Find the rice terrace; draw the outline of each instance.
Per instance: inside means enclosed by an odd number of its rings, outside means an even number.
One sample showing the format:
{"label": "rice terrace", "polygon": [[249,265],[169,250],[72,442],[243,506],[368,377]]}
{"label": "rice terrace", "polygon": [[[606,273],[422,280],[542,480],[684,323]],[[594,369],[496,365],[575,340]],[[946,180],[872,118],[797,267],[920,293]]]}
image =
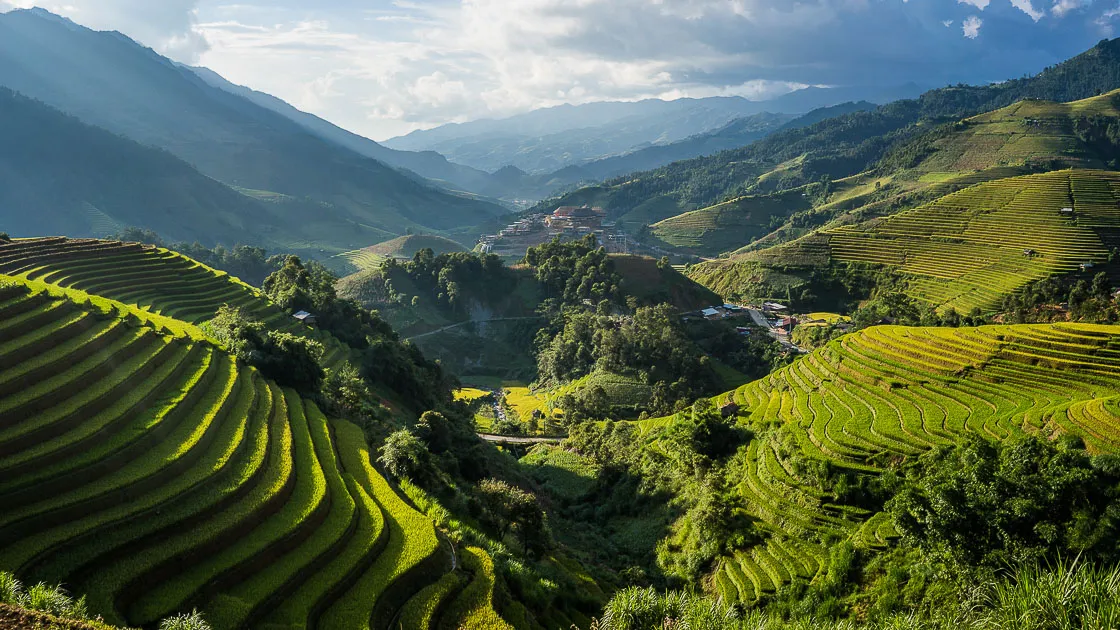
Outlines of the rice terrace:
{"label": "rice terrace", "polygon": [[0,630],[1117,630],[1120,626],[1120,39],[1110,39],[1120,13],[1103,0],[882,2],[513,2],[227,3],[31,2],[0,0]]}

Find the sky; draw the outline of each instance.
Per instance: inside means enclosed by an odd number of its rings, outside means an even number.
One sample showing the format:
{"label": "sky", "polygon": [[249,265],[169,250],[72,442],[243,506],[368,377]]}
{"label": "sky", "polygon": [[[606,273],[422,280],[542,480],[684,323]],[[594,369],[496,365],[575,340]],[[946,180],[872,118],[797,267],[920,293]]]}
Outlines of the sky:
{"label": "sky", "polygon": [[803,86],[900,85],[911,81],[928,88],[957,82],[984,83],[1032,74],[1085,50],[1120,27],[1120,0],[264,0],[0,0],[0,10],[40,6],[94,29],[120,31],[176,61],[207,66],[233,82],[272,94],[375,141],[446,123],[507,116],[542,107],[598,101],[737,95],[760,101]]}

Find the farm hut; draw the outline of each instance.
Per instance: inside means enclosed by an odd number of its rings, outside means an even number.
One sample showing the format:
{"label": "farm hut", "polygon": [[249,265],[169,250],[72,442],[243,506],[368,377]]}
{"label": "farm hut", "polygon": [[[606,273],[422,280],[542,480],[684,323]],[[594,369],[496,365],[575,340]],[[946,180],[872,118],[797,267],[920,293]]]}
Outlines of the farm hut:
{"label": "farm hut", "polygon": [[1080,264],[1080,270],[1083,272],[1093,268],[1094,267],[1094,263],[1090,262],[1085,262]]}
{"label": "farm hut", "polygon": [[720,412],[723,418],[730,418],[735,417],[738,413],[740,408],[739,405],[733,402],[728,402],[720,407]]}
{"label": "farm hut", "polygon": [[1062,207],[1059,212],[1061,216],[1068,216],[1072,217],[1074,214],[1074,209],[1071,207]]}
{"label": "farm hut", "polygon": [[717,320],[722,318],[722,315],[718,309],[709,307],[702,310],[701,313],[705,319],[712,320]]}
{"label": "farm hut", "polygon": [[317,323],[317,318],[312,314],[304,310],[300,310],[293,314],[293,317],[298,320],[305,324],[309,325],[313,325]]}

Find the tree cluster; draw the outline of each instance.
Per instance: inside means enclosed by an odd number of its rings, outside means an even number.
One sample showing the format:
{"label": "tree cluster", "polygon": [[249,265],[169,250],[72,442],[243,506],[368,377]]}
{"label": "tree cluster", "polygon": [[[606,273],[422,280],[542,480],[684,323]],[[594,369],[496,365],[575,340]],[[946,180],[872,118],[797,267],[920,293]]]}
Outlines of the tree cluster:
{"label": "tree cluster", "polygon": [[1020,564],[1044,563],[1078,556],[1091,561],[1116,562],[1120,557],[1120,459],[1112,455],[1089,456],[1079,438],[1068,437],[1057,444],[1031,436],[1000,444],[976,440],[964,445],[936,450],[923,456],[887,507],[904,542],[931,553],[944,555],[953,562],[997,570]]}

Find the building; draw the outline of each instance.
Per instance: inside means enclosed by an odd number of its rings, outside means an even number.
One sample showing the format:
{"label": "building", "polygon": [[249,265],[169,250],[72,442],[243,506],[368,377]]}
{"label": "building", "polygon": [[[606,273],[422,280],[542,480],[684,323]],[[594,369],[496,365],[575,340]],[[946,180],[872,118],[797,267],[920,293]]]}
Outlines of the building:
{"label": "building", "polygon": [[705,319],[711,320],[715,320],[722,319],[723,316],[721,312],[715,308],[708,307],[702,310],[701,313]]}
{"label": "building", "polygon": [[300,310],[293,314],[293,317],[298,320],[305,324],[310,325],[314,325],[317,321],[316,317],[312,314],[306,311]]}
{"label": "building", "polygon": [[740,409],[739,405],[733,402],[728,402],[720,407],[721,416],[724,418],[730,418],[735,417],[738,413]]}
{"label": "building", "polygon": [[605,212],[602,208],[593,208],[585,205],[583,206],[561,206],[545,218],[545,224],[549,229],[562,231],[569,230],[579,231],[583,229],[589,231],[602,229],[603,219]]}
{"label": "building", "polygon": [[778,313],[785,312],[788,308],[785,306],[777,303],[769,302],[764,302],[762,310],[766,313]]}

